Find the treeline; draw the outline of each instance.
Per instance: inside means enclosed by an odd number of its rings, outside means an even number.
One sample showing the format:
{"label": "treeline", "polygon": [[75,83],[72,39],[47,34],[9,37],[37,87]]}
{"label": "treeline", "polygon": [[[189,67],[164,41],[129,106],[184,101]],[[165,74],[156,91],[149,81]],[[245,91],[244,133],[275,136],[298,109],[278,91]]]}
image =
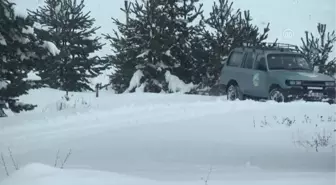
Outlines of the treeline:
{"label": "treeline", "polygon": [[[18,97],[27,93],[31,88],[49,87],[66,91],[94,91],[89,80],[96,77],[111,66],[116,70],[111,76],[111,87],[118,93],[139,91],[150,92],[163,92],[182,91],[186,93],[197,93],[206,91],[216,83],[223,61],[232,48],[248,43],[256,45],[266,40],[270,31],[270,23],[264,29],[252,24],[252,17],[250,11],[231,8],[233,3],[227,0],[218,0],[213,3],[212,10],[208,16],[203,13],[203,7],[199,0],[137,0],[127,4],[121,11],[127,17],[125,23],[113,17],[111,23],[117,27],[112,33],[107,33],[100,36],[95,33],[101,27],[94,27],[95,19],[90,16],[90,12],[84,12],[85,0],[45,0],[44,5],[35,10],[28,10],[28,16],[23,16],[14,11],[15,4],[7,0],[0,0],[0,117],[5,116],[3,109],[8,108],[15,112],[19,112],[23,110],[31,110],[36,106],[19,102]],[[301,51],[312,64],[317,67],[318,71],[331,75],[335,74],[336,58],[329,59],[336,37],[334,32],[326,33],[326,25],[319,23],[317,27],[319,35],[315,36],[307,31],[302,39]],[[95,54],[103,47],[102,39],[109,40],[111,53],[104,57],[100,57]],[[32,74],[38,75],[38,79],[28,78]],[[187,89],[182,84],[189,84]]]}

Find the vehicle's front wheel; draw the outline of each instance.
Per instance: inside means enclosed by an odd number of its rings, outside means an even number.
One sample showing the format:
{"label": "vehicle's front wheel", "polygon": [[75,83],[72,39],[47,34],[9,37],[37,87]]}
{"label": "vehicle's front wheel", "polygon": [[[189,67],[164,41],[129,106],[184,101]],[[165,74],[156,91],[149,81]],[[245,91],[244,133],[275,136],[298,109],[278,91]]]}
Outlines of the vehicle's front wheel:
{"label": "vehicle's front wheel", "polygon": [[227,99],[231,101],[238,100],[236,99],[243,100],[243,96],[238,85],[232,84],[227,88]]}
{"label": "vehicle's front wheel", "polygon": [[283,89],[277,88],[275,88],[271,90],[269,94],[269,100],[275,101],[280,103],[281,102],[286,102],[286,99],[284,94],[282,90]]}

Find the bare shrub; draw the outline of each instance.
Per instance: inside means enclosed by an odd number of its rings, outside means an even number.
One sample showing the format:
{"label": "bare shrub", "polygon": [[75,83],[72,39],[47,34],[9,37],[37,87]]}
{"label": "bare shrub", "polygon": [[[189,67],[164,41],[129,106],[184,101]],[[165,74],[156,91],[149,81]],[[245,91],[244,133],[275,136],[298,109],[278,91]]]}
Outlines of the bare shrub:
{"label": "bare shrub", "polygon": [[329,147],[330,143],[330,141],[332,138],[332,132],[330,132],[326,133],[325,128],[322,132],[318,132],[313,136],[312,136],[311,140],[308,140],[302,139],[294,141],[294,143],[298,145],[307,149],[312,148],[314,148],[316,152],[320,152],[319,151],[320,148],[324,148]]}
{"label": "bare shrub", "polygon": [[[71,154],[72,154],[72,150],[70,149],[68,153],[66,155],[60,166],[61,169],[65,168],[64,167],[64,166],[68,160]],[[59,159],[60,161],[60,157],[59,153],[60,155],[60,151],[59,149],[56,155],[55,164],[54,162],[54,167],[57,167],[58,163]]]}
{"label": "bare shrub", "polygon": [[[324,128],[322,132],[317,132],[313,135],[311,139],[304,138],[300,137],[301,138],[297,140],[293,139],[295,144],[301,147],[303,147],[307,149],[312,148],[318,153],[321,148],[325,148],[330,147],[333,136],[332,134],[336,132],[336,128],[329,131],[326,131]],[[259,125],[257,125],[258,121],[257,123],[254,117],[253,120],[253,125],[255,129],[258,126],[262,128],[266,126],[271,126],[272,124],[283,125],[288,127],[292,127],[295,124],[301,122],[294,117],[285,116],[281,117],[273,116],[273,120],[269,119],[265,116],[259,121]],[[329,124],[336,123],[336,113],[333,115],[325,116],[317,115],[316,120],[316,122],[312,121],[312,117],[308,115],[304,115],[302,120],[301,123],[307,124],[314,124],[317,129],[321,124]],[[334,147],[335,145],[331,146]]]}
{"label": "bare shrub", "polygon": [[276,123],[281,125],[285,125],[289,127],[291,127],[296,121],[295,117],[293,118],[285,117],[277,118],[275,115],[273,118],[276,122]]}
{"label": "bare shrub", "polygon": [[[7,176],[11,175],[10,174],[9,171],[9,167],[4,156],[2,152],[0,154],[0,166],[4,166],[3,167]],[[19,170],[19,166],[15,159],[13,154],[10,148],[8,148],[8,151],[9,157],[12,163],[13,167],[15,170]],[[63,160],[60,164],[59,168],[63,169],[71,154],[72,154],[72,150],[70,149]],[[54,166],[57,167],[58,163],[58,162],[60,159],[60,150],[58,150],[55,161]]]}
{"label": "bare shrub", "polygon": [[[17,162],[15,160],[12,152],[10,148],[8,148],[9,157],[10,157],[12,164],[15,170],[19,170],[19,166]],[[7,164],[4,156],[2,152],[1,153],[1,161],[0,163],[4,168],[6,175],[9,176],[8,164]]]}
{"label": "bare shrub", "polygon": [[1,163],[0,164],[4,167],[6,175],[9,176],[9,173],[7,165],[3,155],[3,153],[1,153]]}
{"label": "bare shrub", "polygon": [[208,183],[210,176],[212,172],[212,166],[211,166],[206,177],[204,178],[205,177],[200,178],[204,181],[205,185],[208,185]]}

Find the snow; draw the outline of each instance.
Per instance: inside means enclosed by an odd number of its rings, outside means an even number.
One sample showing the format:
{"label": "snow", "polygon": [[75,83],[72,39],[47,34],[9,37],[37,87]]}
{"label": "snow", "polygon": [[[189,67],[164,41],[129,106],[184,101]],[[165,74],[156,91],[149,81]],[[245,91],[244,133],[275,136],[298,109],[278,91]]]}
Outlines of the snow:
{"label": "snow", "polygon": [[34,28],[30,27],[32,26],[27,26],[27,28],[23,28],[22,31],[22,33],[27,34],[34,34]]}
{"label": "snow", "polygon": [[147,54],[151,51],[149,50],[145,50],[142,54],[138,55],[137,58],[141,58],[147,56],[145,55],[149,55]]}
{"label": "snow", "polygon": [[165,55],[172,57],[170,49],[169,51],[168,49],[165,53]]}
{"label": "snow", "polygon": [[5,80],[0,80],[0,90],[6,88],[8,86],[8,82],[4,81]]}
{"label": "snow", "polygon": [[39,24],[41,23],[35,22],[34,22],[33,27],[40,30],[49,31],[49,28],[51,27],[44,25]]}
{"label": "snow", "polygon": [[130,92],[131,90],[141,86],[141,80],[144,76],[143,72],[141,70],[137,70],[133,75],[129,84],[129,87],[124,91],[126,92]]}
{"label": "snow", "polygon": [[55,44],[49,41],[44,41],[43,46],[41,46],[49,50],[50,53],[54,56],[58,55],[60,52],[60,51],[56,46]]}
{"label": "snow", "polygon": [[0,44],[6,46],[7,44],[7,43],[4,37],[3,38],[3,34],[2,36],[0,32]]}
{"label": "snow", "polygon": [[[19,101],[38,104],[35,110],[1,119],[0,150],[8,164],[9,178],[4,172],[0,174],[0,185],[78,184],[85,185],[107,184],[166,184],[199,184],[205,185],[201,177],[206,177],[210,168],[212,168],[208,184],[253,185],[275,185],[279,184],[298,185],[335,185],[335,135],[334,131],[336,121],[335,106],[323,103],[308,103],[304,102],[284,103],[245,101],[230,102],[221,97],[173,94],[129,93],[119,95],[104,91],[96,99],[94,93],[69,93],[70,100],[64,109],[55,109],[65,92],[47,88],[31,90],[28,95],[22,96]],[[62,162],[70,148],[72,152],[62,170],[53,168],[58,150]],[[14,170],[8,150],[9,146],[20,168],[19,172]],[[317,138],[320,144],[317,153],[309,144],[314,143]],[[323,136],[328,141],[328,145],[323,145]],[[80,103],[81,98],[84,103]]]}
{"label": "snow", "polygon": [[169,71],[166,71],[165,76],[166,82],[168,83],[168,87],[170,91],[175,93],[177,92],[181,93],[185,93],[189,92],[194,88],[197,86],[192,83],[187,84],[185,83],[176,76],[171,74]]}
{"label": "snow", "polygon": [[[65,93],[61,91],[45,88],[32,91],[27,95],[21,97],[19,101],[36,103],[40,106],[33,111],[1,119],[0,150],[8,161],[7,147],[10,147],[16,160],[20,164],[21,170],[15,173],[11,167],[9,179],[4,177],[5,173],[0,173],[0,179],[5,179],[0,185],[14,184],[18,185],[43,184],[107,184],[117,183],[126,184],[205,184],[200,178],[206,176],[211,165],[213,170],[210,176],[209,184],[263,184],[322,184],[327,185],[335,184],[334,174],[335,150],[331,146],[335,144],[335,138],[332,132],[335,125],[335,106],[327,104],[298,102],[286,104],[265,103],[250,101],[226,102],[223,98],[177,94],[126,94],[118,95],[103,91],[99,98],[95,98],[93,93],[70,93],[70,102],[74,106],[66,106],[62,110],[54,108]],[[313,147],[308,147],[307,142],[324,133],[331,134],[329,146],[319,148],[319,153]],[[63,171],[39,164],[53,165],[57,150],[60,150],[60,157],[64,157],[70,148],[72,153]],[[85,102],[85,106],[78,101],[76,106],[75,101],[81,99]]]}
{"label": "snow", "polygon": [[[137,184],[156,185],[202,185],[205,183],[201,181],[183,182],[162,182],[143,178],[127,176],[109,172],[98,171],[78,169],[59,169],[49,166],[41,164],[35,163],[26,166],[22,169],[14,174],[9,178],[2,182],[1,185],[47,185],[98,185],[116,185],[114,184],[123,185],[139,185]],[[319,176],[319,180],[316,180],[311,177],[306,178],[308,179],[304,179],[292,183],[288,181],[292,179],[279,179],[276,184],[280,185],[284,184],[289,185],[310,185],[318,183],[326,184],[331,182]],[[253,185],[269,185],[270,181],[268,179],[263,181],[258,181],[253,183],[249,182],[248,184]],[[230,185],[241,185],[246,184],[246,180],[240,180],[240,182],[234,182],[226,181],[226,183],[230,183]],[[209,179],[210,183],[216,185],[220,185],[224,182],[212,181]]]}
{"label": "snow", "polygon": [[27,76],[26,80],[35,81],[40,81],[41,79],[41,77],[37,75],[37,72],[31,71],[27,74]]}

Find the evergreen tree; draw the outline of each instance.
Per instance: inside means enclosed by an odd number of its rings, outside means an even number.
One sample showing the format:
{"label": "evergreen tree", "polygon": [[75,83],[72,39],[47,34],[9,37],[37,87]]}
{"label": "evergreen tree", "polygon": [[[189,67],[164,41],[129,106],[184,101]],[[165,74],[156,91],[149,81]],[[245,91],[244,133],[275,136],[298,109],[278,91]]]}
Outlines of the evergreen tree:
{"label": "evergreen tree", "polygon": [[117,26],[117,30],[113,30],[113,35],[105,34],[105,39],[109,40],[111,45],[113,54],[106,57],[112,62],[112,64],[116,70],[111,76],[111,80],[112,88],[118,93],[122,93],[126,90],[130,92],[134,91],[138,84],[133,85],[133,87],[129,84],[132,78],[135,73],[140,67],[138,58],[141,57],[141,53],[146,48],[142,48],[147,42],[145,36],[149,37],[149,30],[145,22],[141,22],[138,18],[134,18],[134,10],[135,8],[139,9],[144,12],[143,5],[136,1],[135,4],[131,3],[125,5],[125,9],[120,9],[125,13],[127,18],[126,23],[124,23],[117,19],[112,18],[113,24]]}
{"label": "evergreen tree", "polygon": [[11,3],[7,0],[0,0],[0,117],[6,116],[3,109],[9,109],[14,112],[17,113],[34,109],[36,105],[22,103],[18,102],[18,97],[27,93],[31,86],[27,78],[27,74],[33,69],[37,61],[47,54],[47,50],[44,47],[44,43],[36,38],[33,31],[33,22],[26,18],[16,15],[13,8],[15,4]]}
{"label": "evergreen tree", "polygon": [[[173,41],[173,46],[171,50],[171,54],[176,58],[176,63],[178,66],[173,68],[173,74],[179,77],[182,81],[187,82],[191,82],[197,84],[201,82],[201,78],[199,75],[198,70],[201,64],[198,57],[194,56],[198,53],[193,52],[199,45],[201,33],[203,29],[202,21],[203,9],[202,11],[203,4],[200,3],[199,4],[199,0],[177,0],[173,1],[168,1],[165,12],[170,15],[169,20],[170,25],[173,31],[170,36]],[[198,18],[201,21],[196,22]]]}
{"label": "evergreen tree", "polygon": [[223,63],[222,63],[229,54],[232,49],[236,47],[241,46],[244,44],[257,45],[266,40],[268,35],[269,29],[269,23],[262,33],[259,30],[259,28],[251,23],[252,19],[249,11],[242,11],[238,8],[235,12],[232,7],[233,3],[232,1],[230,4],[229,0],[218,0],[218,2],[214,2],[212,9],[210,13],[210,17],[205,20],[206,23],[213,31],[204,30],[204,36],[209,44],[205,51],[209,53],[208,68],[207,74],[210,78],[207,85],[212,86],[215,84],[219,76]]}
{"label": "evergreen tree", "polygon": [[[114,88],[118,88],[117,92],[132,91],[140,85],[133,87],[130,83],[134,73],[141,76],[141,83],[145,92],[160,92],[162,91],[169,92],[167,78],[173,75],[177,76],[185,83],[195,82],[194,73],[196,59],[192,56],[193,41],[197,35],[198,27],[192,24],[202,13],[201,6],[197,9],[195,5],[199,0],[172,0],[168,1],[156,0],[142,0],[141,2],[137,1],[129,8],[130,15],[126,25],[113,18],[114,23],[118,25],[118,30],[122,36],[116,34],[113,36],[106,37],[111,40],[111,44],[116,54],[112,57],[114,65],[117,69],[116,73],[112,75],[112,81]],[[131,90],[126,88],[131,86]]]}
{"label": "evergreen tree", "polygon": [[99,57],[94,55],[95,52],[102,48],[99,37],[92,38],[100,27],[93,27],[94,21],[96,20],[90,17],[90,12],[84,13],[83,10],[85,6],[83,0],[78,3],[76,0],[46,0],[45,5],[34,11],[29,10],[29,16],[35,21],[45,28],[37,31],[37,35],[41,38],[51,40],[55,43],[60,52],[58,55],[47,58],[39,67],[39,74],[44,82],[53,88],[64,90],[68,93],[68,91],[78,91],[93,90],[90,85],[89,78],[93,78],[101,74],[101,71],[106,69],[108,65],[105,60],[101,60]]}
{"label": "evergreen tree", "polygon": [[336,58],[329,60],[329,56],[332,51],[334,44],[336,41],[336,36],[335,31],[326,33],[326,25],[324,24],[319,23],[317,26],[318,33],[318,37],[315,37],[312,32],[309,34],[307,30],[305,33],[305,38],[301,38],[302,43],[301,50],[302,53],[305,57],[311,64],[317,72],[326,74],[332,76],[336,75]]}

